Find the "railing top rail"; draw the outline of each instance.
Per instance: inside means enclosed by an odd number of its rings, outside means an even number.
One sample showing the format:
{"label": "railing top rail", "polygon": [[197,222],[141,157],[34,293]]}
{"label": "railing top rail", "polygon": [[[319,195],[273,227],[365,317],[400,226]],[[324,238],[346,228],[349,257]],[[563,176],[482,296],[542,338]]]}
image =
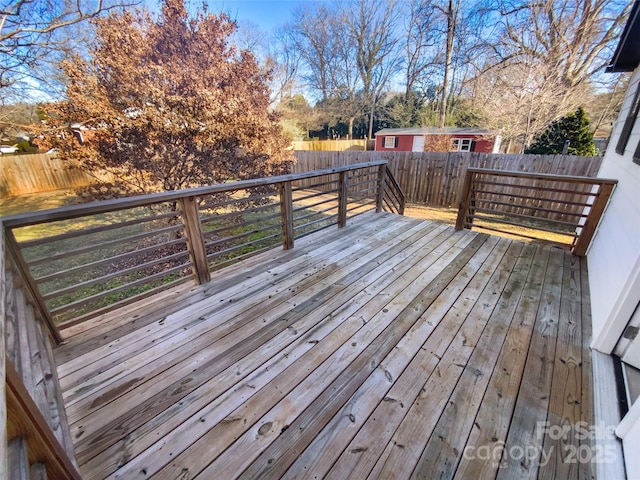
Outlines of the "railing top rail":
{"label": "railing top rail", "polygon": [[56,221],[72,219],[84,216],[103,213],[170,201],[174,201],[178,199],[225,192],[267,185],[293,181],[363,168],[387,164],[386,160],[373,161],[321,170],[239,181],[203,187],[149,194],[64,207],[3,217],[0,217],[0,222],[9,228],[15,228]]}
{"label": "railing top rail", "polygon": [[550,181],[560,181],[570,183],[595,184],[601,185],[608,184],[617,184],[618,180],[605,178],[581,176],[574,176],[553,174],[535,173],[516,171],[488,169],[470,167],[467,169],[467,173],[487,174],[498,176],[502,176],[522,178],[547,180]]}

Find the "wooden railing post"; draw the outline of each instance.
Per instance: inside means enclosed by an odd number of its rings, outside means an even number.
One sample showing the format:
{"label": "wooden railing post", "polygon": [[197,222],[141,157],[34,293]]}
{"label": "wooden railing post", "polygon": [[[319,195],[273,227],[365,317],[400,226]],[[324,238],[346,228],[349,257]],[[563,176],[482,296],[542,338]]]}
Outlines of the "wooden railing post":
{"label": "wooden railing post", "polygon": [[387,165],[386,163],[378,166],[378,188],[376,206],[376,211],[377,213],[381,212],[383,208],[383,204],[385,184],[385,180]]}
{"label": "wooden railing post", "polygon": [[281,221],[283,240],[283,249],[288,250],[294,248],[294,233],[293,210],[292,187],[291,181],[286,181],[278,184],[280,196]]}
{"label": "wooden railing post", "polygon": [[458,214],[455,227],[456,230],[461,230],[465,228],[466,218],[468,214],[471,200],[472,188],[473,172],[467,170],[464,181],[460,195],[460,199],[459,203]]}
{"label": "wooden railing post", "polygon": [[615,186],[615,183],[607,182],[599,185],[599,187],[595,201],[590,210],[580,235],[577,239],[575,244],[572,249],[572,253],[577,256],[585,256],[588,247],[595,233],[597,226]]}
{"label": "wooden railing post", "polygon": [[195,196],[189,196],[178,199],[183,218],[183,222],[189,256],[193,272],[198,284],[202,284],[210,281],[211,279],[201,226],[196,198]]}
{"label": "wooden railing post", "polygon": [[338,201],[338,228],[346,227],[347,219],[348,188],[348,172],[344,171],[339,173]]}

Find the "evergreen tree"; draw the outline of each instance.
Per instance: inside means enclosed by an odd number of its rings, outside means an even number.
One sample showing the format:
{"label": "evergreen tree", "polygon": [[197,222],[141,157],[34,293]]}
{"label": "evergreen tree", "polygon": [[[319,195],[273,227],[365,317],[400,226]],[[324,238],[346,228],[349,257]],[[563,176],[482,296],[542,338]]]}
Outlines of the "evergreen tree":
{"label": "evergreen tree", "polygon": [[573,155],[592,156],[596,154],[596,150],[593,140],[593,133],[589,128],[589,120],[583,108],[582,106],[578,110],[565,116],[554,122],[541,134],[537,136],[534,142],[525,152],[535,154],[561,154],[565,145],[565,141],[569,140],[568,154]]}

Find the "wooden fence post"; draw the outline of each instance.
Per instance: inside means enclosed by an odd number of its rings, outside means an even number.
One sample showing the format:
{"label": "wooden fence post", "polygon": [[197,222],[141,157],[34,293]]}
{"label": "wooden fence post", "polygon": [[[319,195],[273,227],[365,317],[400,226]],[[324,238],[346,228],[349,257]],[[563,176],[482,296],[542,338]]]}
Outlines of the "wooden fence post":
{"label": "wooden fence post", "polygon": [[338,202],[338,228],[346,227],[347,219],[348,188],[348,171],[339,172]]}
{"label": "wooden fence post", "polygon": [[472,184],[473,172],[467,171],[465,175],[464,183],[463,184],[460,195],[460,200],[458,210],[458,214],[455,227],[456,230],[461,230],[465,228],[465,220],[467,216],[469,209],[471,198],[472,188]]}
{"label": "wooden fence post", "polygon": [[377,213],[381,212],[383,208],[383,204],[385,184],[385,180],[386,174],[387,164],[383,164],[378,167],[378,186],[376,206],[376,211]]}
{"label": "wooden fence post", "polygon": [[184,219],[183,224],[186,237],[188,250],[193,272],[199,285],[210,281],[211,279],[207,256],[203,238],[196,197],[190,196],[181,198],[179,200],[180,209]]}
{"label": "wooden fence post", "polygon": [[283,237],[283,249],[288,250],[294,248],[294,232],[293,211],[292,188],[291,181],[287,181],[278,184],[280,195],[281,222]]}

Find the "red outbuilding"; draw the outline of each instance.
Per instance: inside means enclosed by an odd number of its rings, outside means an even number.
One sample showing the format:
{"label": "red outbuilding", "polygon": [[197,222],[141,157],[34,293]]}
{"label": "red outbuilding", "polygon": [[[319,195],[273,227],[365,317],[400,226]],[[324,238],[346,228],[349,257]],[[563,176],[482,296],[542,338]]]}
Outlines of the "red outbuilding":
{"label": "red outbuilding", "polygon": [[501,136],[487,130],[468,128],[460,128],[448,127],[444,128],[426,127],[418,127],[414,128],[391,128],[378,131],[375,135],[375,151],[412,151],[416,152],[429,151],[462,151],[492,153],[500,153]]}

